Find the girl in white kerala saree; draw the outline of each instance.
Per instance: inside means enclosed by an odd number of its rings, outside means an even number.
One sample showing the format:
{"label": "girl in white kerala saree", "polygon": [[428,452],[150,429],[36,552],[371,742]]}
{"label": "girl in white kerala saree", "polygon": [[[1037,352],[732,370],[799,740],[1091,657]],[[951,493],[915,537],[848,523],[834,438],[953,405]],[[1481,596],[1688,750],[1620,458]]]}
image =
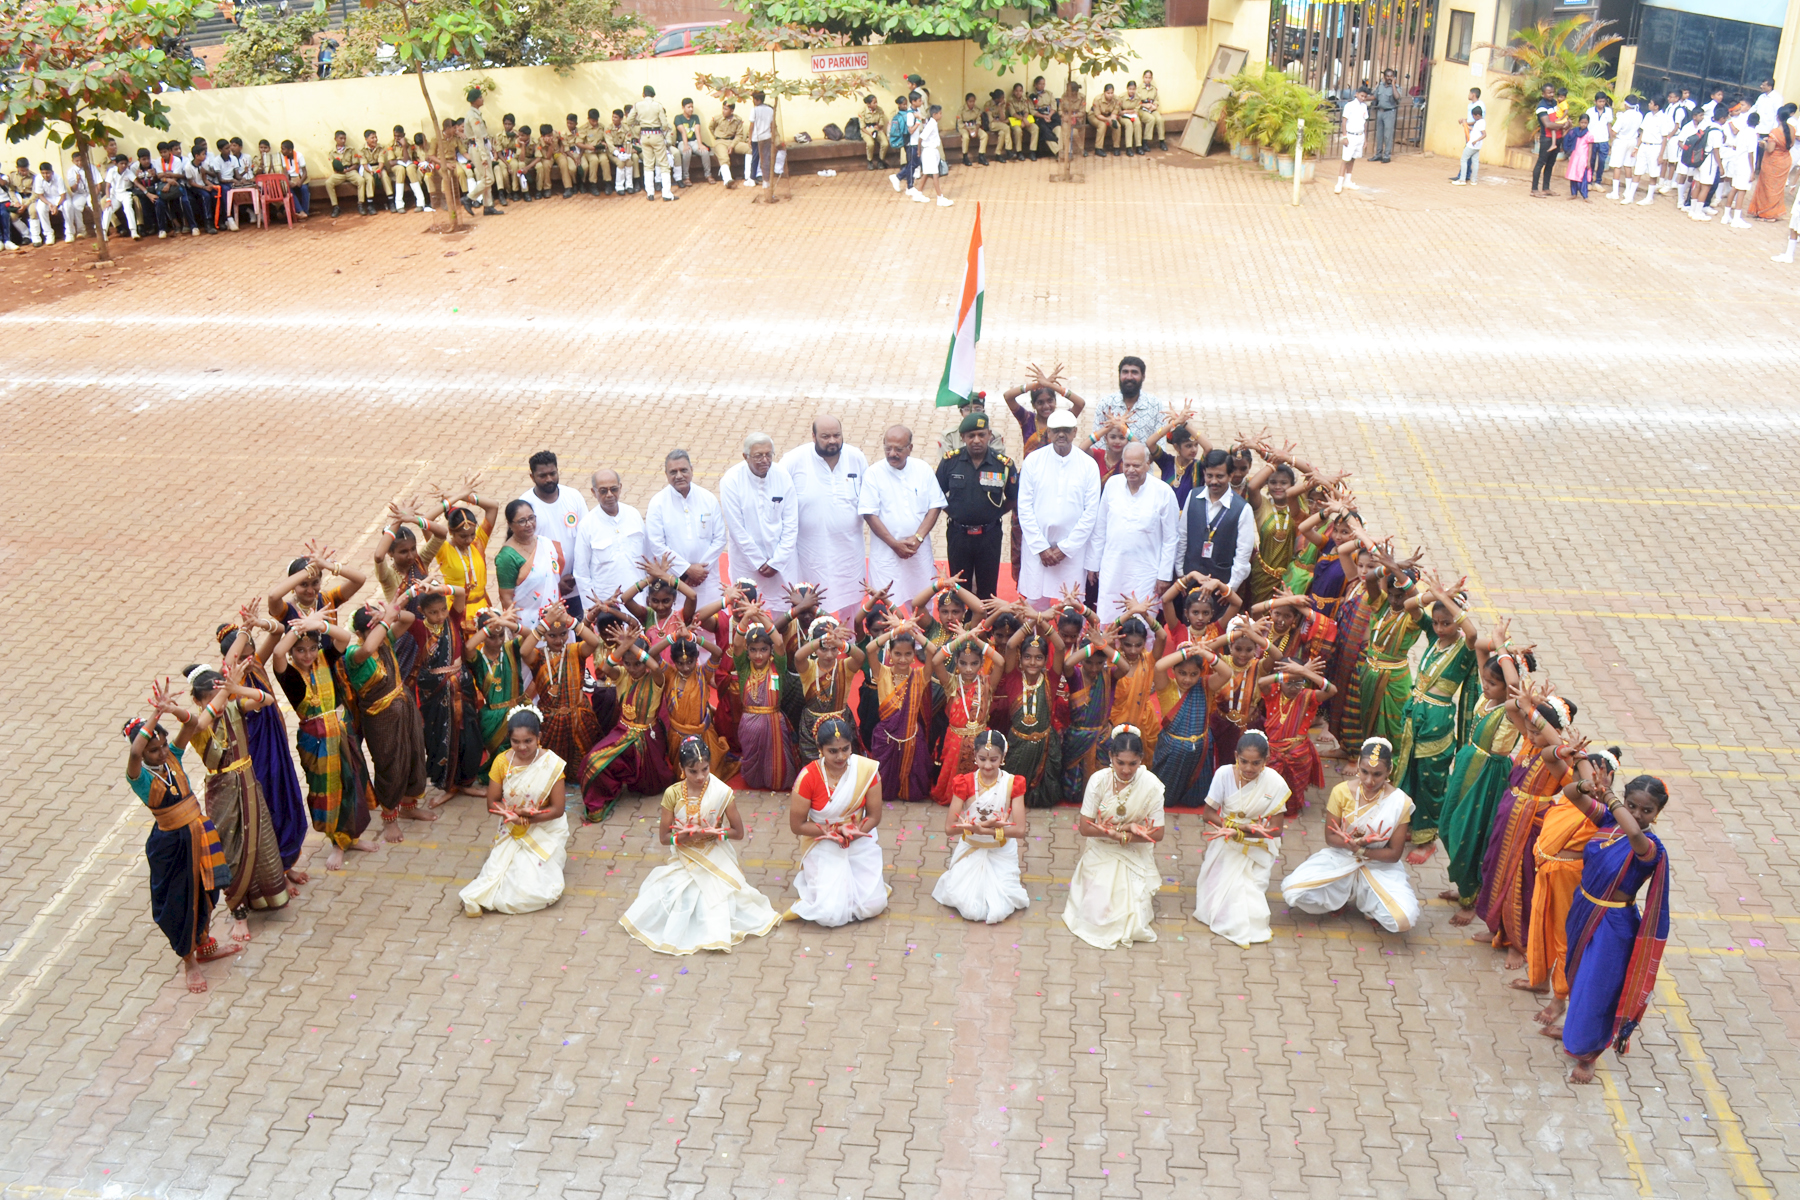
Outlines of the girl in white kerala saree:
{"label": "girl in white kerala saree", "polygon": [[478,918],[484,910],[505,913],[527,913],[548,907],[562,896],[569,831],[565,815],[564,761],[540,742],[541,720],[537,710],[523,705],[507,714],[508,746],[493,761],[488,788],[488,811],[502,819],[482,872],[459,893],[466,914]]}

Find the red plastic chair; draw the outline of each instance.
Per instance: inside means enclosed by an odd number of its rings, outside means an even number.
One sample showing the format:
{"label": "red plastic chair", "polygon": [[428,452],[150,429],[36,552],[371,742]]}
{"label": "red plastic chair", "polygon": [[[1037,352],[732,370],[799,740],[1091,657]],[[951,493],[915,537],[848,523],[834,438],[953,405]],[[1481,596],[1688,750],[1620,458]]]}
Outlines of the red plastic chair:
{"label": "red plastic chair", "polygon": [[269,212],[277,208],[284,212],[287,224],[291,228],[295,221],[295,208],[287,178],[281,174],[262,174],[255,177],[260,188],[262,220],[266,228]]}

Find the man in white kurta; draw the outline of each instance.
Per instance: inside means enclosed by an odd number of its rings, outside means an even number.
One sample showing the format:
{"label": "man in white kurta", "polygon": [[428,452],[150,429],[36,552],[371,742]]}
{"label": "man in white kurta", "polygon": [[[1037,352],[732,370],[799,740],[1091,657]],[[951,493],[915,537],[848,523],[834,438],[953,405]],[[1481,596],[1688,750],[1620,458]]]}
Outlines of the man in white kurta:
{"label": "man in white kurta", "polygon": [[574,574],[584,606],[607,602],[616,593],[632,588],[643,573],[638,565],[647,552],[644,523],[637,509],[622,502],[622,482],[617,472],[602,467],[592,475],[591,487],[597,503],[578,524],[574,553]]}
{"label": "man in white kurta", "polygon": [[897,606],[905,605],[937,579],[931,533],[946,503],[934,471],[923,462],[911,457],[912,433],[903,426],[893,426],[884,435],[882,461],[871,468],[861,491],[859,509],[870,526],[869,582],[872,589],[891,588],[889,598]]}
{"label": "man in white kurta", "polygon": [[859,511],[861,489],[868,475],[868,463],[861,449],[844,444],[841,422],[835,416],[821,415],[812,423],[813,441],[793,448],[779,462],[792,478],[798,509],[797,571],[802,579],[825,589],[825,604],[840,620],[848,622],[861,602],[866,568],[863,518]]}
{"label": "man in white kurta", "polygon": [[697,591],[697,604],[706,604],[719,598],[718,558],[725,548],[725,531],[721,507],[714,494],[692,483],[692,464],[685,450],[673,450],[665,460],[666,487],[653,498],[646,512],[646,538],[651,556],[672,555],[672,570]]}
{"label": "man in white kurta", "polygon": [[745,438],[742,462],[729,469],[719,480],[719,499],[726,529],[729,566],[734,578],[752,580],[770,613],[778,615],[787,611],[786,585],[797,580],[794,570],[799,518],[790,474],[774,461],[773,441],[766,434],[752,433]]}
{"label": "man in white kurta", "polygon": [[1121,458],[1121,469],[1102,488],[1099,517],[1088,550],[1088,570],[1098,577],[1097,613],[1104,623],[1123,615],[1124,606],[1121,596],[1128,593],[1146,602],[1161,595],[1173,577],[1171,565],[1177,541],[1180,512],[1172,487],[1148,473],[1148,455],[1144,444],[1135,442],[1126,445]]}
{"label": "man in white kurta", "polygon": [[1017,592],[1040,610],[1059,602],[1064,588],[1084,589],[1087,549],[1098,518],[1100,491],[1099,469],[1091,456],[1074,450],[1076,420],[1072,413],[1059,409],[1047,421],[1051,442],[1028,455],[1021,470],[1018,515],[1024,542]]}

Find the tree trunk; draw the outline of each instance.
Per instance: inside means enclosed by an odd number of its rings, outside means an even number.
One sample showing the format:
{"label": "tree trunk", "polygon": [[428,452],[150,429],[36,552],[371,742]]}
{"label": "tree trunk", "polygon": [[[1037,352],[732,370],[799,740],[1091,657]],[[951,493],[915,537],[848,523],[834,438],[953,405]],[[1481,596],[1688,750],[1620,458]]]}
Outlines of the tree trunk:
{"label": "tree trunk", "polygon": [[[98,262],[109,263],[113,262],[99,201],[101,191],[91,157],[91,146],[78,124],[78,114],[71,117],[71,129],[76,141],[77,151],[82,156],[90,187],[90,215],[95,224],[98,240]],[[65,227],[65,238],[69,233]]]}
{"label": "tree trunk", "polygon": [[[440,154],[437,173],[440,192],[449,214],[451,233],[459,230],[459,208],[463,197],[455,193],[453,164],[444,163]],[[430,142],[434,145],[442,141],[442,128],[427,89],[421,62],[416,72],[422,96],[426,104],[431,129]],[[471,168],[475,164],[471,154]]]}
{"label": "tree trunk", "polygon": [[[1053,173],[1049,180],[1053,182],[1078,182],[1074,168],[1073,150],[1076,137],[1085,135],[1085,128],[1078,122],[1071,124],[1069,112],[1062,112],[1063,123],[1058,156],[1062,165],[1061,175]],[[1073,67],[1071,62],[1067,67],[1063,97],[1058,102],[1058,109],[1062,110],[1062,101],[1067,99],[1073,78]]]}

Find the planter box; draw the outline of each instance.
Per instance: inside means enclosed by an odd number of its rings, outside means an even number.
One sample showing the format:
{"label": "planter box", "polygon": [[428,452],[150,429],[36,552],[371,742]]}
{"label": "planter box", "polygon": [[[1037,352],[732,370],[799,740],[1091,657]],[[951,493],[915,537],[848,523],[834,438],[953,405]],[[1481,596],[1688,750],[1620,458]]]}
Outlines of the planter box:
{"label": "planter box", "polygon": [[[1294,161],[1292,155],[1277,155],[1278,173],[1282,179],[1293,179]],[[1305,159],[1302,166],[1302,182],[1312,182],[1315,178],[1317,159]]]}
{"label": "planter box", "polygon": [[1259,149],[1261,167],[1266,171],[1273,172],[1277,170],[1276,155],[1273,150],[1265,147]]}

